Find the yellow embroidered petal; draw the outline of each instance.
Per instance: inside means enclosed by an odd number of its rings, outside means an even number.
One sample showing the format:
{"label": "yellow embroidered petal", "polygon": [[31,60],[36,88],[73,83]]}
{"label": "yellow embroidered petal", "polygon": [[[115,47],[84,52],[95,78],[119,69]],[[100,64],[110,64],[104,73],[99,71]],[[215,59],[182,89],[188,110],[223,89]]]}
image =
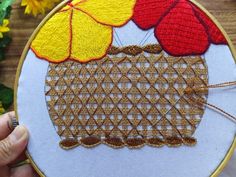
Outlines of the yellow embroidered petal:
{"label": "yellow embroidered petal", "polygon": [[119,26],[123,25],[132,17],[133,13],[133,9],[136,2],[136,0],[86,0],[79,3],[74,7],[80,9],[91,16],[99,22],[103,24],[109,25],[112,26]]}
{"label": "yellow embroidered petal", "polygon": [[86,62],[92,60],[101,58],[105,55],[109,47],[112,42],[112,27],[100,24],[92,18],[86,14],[80,11],[73,9],[71,9],[66,11],[55,14],[41,29],[32,43],[31,48],[39,58],[42,58],[52,62],[60,62],[64,61],[68,59],[73,59],[82,62]]}
{"label": "yellow embroidered petal", "polygon": [[48,20],[45,24],[40,30],[36,37],[33,41],[31,47],[34,51],[37,56],[44,59],[48,60],[52,62],[60,62],[65,60],[69,57],[70,53],[70,34],[70,26],[71,10],[55,14],[52,18]]}
{"label": "yellow embroidered petal", "polygon": [[62,11],[67,10],[72,8],[72,6],[74,6],[79,3],[83,2],[85,0],[74,0],[71,2],[67,3],[67,5],[60,10]]}
{"label": "yellow embroidered petal", "polygon": [[108,26],[106,26],[96,22],[94,19],[82,12],[77,10],[73,10],[73,30],[72,49],[71,58],[77,60],[81,62],[86,62],[91,60],[98,59],[106,55],[106,52],[112,42],[112,28]]}

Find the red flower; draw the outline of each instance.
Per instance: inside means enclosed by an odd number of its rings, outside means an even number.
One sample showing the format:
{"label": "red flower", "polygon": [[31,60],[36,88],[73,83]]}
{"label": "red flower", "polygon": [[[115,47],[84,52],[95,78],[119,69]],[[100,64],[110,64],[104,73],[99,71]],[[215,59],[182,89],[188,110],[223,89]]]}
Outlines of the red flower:
{"label": "red flower", "polygon": [[136,7],[135,5],[133,20],[141,29],[146,30],[155,27],[155,35],[161,45],[166,52],[174,56],[195,55],[199,55],[205,53],[209,47],[210,43],[219,44],[228,44],[225,38],[221,32],[211,19],[203,12],[197,7],[188,0],[137,0]]}

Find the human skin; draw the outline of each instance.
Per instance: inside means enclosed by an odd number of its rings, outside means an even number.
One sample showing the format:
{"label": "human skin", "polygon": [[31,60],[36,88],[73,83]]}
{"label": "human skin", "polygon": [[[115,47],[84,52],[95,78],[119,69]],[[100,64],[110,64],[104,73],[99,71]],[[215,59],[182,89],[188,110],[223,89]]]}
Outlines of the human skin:
{"label": "human skin", "polygon": [[27,164],[16,167],[11,167],[18,163],[23,161],[27,158],[24,154],[24,152],[28,142],[29,134],[26,128],[27,127],[21,126],[23,125],[17,126],[13,131],[12,125],[12,121],[15,117],[15,113],[14,112],[10,112],[0,116],[0,176],[3,177],[35,177],[34,172],[30,164]]}

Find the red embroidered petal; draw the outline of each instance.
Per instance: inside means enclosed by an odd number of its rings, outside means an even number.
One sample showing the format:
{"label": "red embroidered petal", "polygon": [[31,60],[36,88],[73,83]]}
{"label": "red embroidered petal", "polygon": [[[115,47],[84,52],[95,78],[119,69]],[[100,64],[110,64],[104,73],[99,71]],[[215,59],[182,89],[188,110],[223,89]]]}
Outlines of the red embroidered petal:
{"label": "red embroidered petal", "polygon": [[137,0],[136,5],[134,9],[133,21],[141,28],[145,30],[155,26],[161,18],[165,14],[172,8],[176,5],[177,0]]}
{"label": "red embroidered petal", "polygon": [[175,56],[192,55],[197,55],[205,53],[209,46],[209,41],[207,33],[204,26],[203,26],[195,15],[191,5],[185,0],[180,0],[176,6],[165,16],[155,30],[155,35],[159,41],[165,51],[170,54]]}
{"label": "red embroidered petal", "polygon": [[193,4],[192,5],[193,7],[197,16],[202,23],[205,27],[208,33],[210,39],[212,43],[217,44],[227,44],[227,42],[224,36],[217,26],[214,23],[205,13]]}

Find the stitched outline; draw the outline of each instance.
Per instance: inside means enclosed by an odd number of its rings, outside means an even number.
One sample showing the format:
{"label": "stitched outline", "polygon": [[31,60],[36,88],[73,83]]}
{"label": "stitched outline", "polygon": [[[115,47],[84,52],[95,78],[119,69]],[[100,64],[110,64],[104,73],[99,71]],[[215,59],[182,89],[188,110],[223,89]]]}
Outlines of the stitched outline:
{"label": "stitched outline", "polygon": [[[65,12],[72,9],[73,12],[73,8],[74,9],[84,13],[90,17],[91,18],[98,23],[103,25],[106,26],[111,27],[111,35],[110,44],[108,45],[106,50],[105,50],[103,55],[99,57],[93,58],[89,58],[85,60],[81,61],[78,57],[78,59],[74,58],[71,58],[72,40],[71,38],[70,41],[70,50],[69,55],[67,58],[57,61],[52,60],[49,58],[40,54],[32,47],[32,45],[31,44],[30,48],[35,54],[38,58],[48,61],[52,63],[60,63],[65,61],[70,60],[82,63],[86,63],[92,60],[98,60],[104,58],[107,54],[107,52],[111,46],[113,41],[113,34],[114,30],[113,27],[120,27],[126,25],[132,18],[132,14],[123,24],[119,25],[113,25],[100,22],[89,13],[82,10],[76,7],[75,6],[79,4],[87,1],[88,0],[83,0],[79,2],[74,5],[70,3],[72,2],[70,0],[68,3],[69,9],[66,9],[58,11],[56,14],[59,13]],[[74,17],[71,17],[73,14],[72,12],[72,15],[70,15],[70,27],[71,29],[72,28],[72,18]],[[133,11],[134,11],[135,3],[132,9],[132,10]],[[70,29],[70,30],[71,32],[72,30]],[[72,32],[69,33],[72,34]]]}
{"label": "stitched outline", "polygon": [[[218,45],[225,44],[223,45],[228,45],[227,41],[222,41],[218,43],[213,42],[211,39],[210,32],[209,34],[208,28],[205,22],[201,19],[200,18],[199,14],[197,14],[195,9],[193,8],[198,8],[195,5],[187,0],[184,0],[183,3],[185,2],[185,3],[189,4],[192,8],[193,13],[195,14],[199,22],[201,23],[205,30],[209,41],[208,46],[204,51],[205,52],[194,52],[183,54],[186,56],[191,55],[195,56],[203,54],[208,50],[211,43]],[[156,30],[158,26],[161,22],[167,15],[178,3],[182,3],[181,0],[176,0],[168,9],[160,18],[155,25],[151,25],[153,26],[149,28],[143,28],[139,25],[135,19],[132,19],[137,26],[141,29],[143,30],[147,30],[153,27],[155,27],[155,29],[154,31]],[[163,44],[161,40],[155,32],[154,33],[154,35],[164,50],[169,54],[173,56],[179,57],[184,55],[182,54],[175,54],[168,50],[167,49]],[[200,8],[199,10],[201,11]]]}
{"label": "stitched outline", "polygon": [[[72,58],[71,59],[72,42],[72,36],[73,38],[72,29],[73,29],[72,25],[73,15],[72,17],[73,13],[74,12],[71,12],[69,19],[70,27],[70,43],[69,52],[69,56],[65,58],[58,61],[54,61],[47,57],[40,54],[31,46],[30,47],[30,48],[40,60],[41,59],[48,61],[52,63],[59,63],[70,60],[71,61],[73,61],[83,63],[87,63],[87,62],[92,60],[93,61],[98,60],[105,57],[107,54],[107,52],[111,46],[113,41],[113,30],[115,29],[111,28],[111,35],[110,44],[108,45],[106,50],[102,56],[98,58],[89,58],[86,60],[82,61],[78,61],[78,59]],[[61,13],[69,11],[67,9],[66,11],[61,11],[56,13]],[[73,9],[69,9],[69,10],[73,11]],[[93,18],[89,16],[89,17],[93,19]]]}
{"label": "stitched outline", "polygon": [[[173,56],[179,57],[184,55],[183,54],[179,54],[177,55],[168,50],[167,49],[160,38],[158,37],[156,32],[154,32],[154,35],[164,50],[169,54]],[[202,52],[196,53],[198,52],[194,53],[194,51],[192,54],[192,52],[184,54],[187,56],[190,55],[197,56],[205,53],[208,49],[210,45],[209,40],[209,36],[206,30],[207,29],[204,29],[207,35],[208,41],[208,47]],[[158,26],[162,21],[168,14],[171,10],[177,6],[177,4],[181,3],[180,0],[177,0],[173,6],[169,11],[169,12],[166,13],[164,17],[163,15],[162,17],[158,23],[157,24],[155,28],[155,31],[158,27]],[[201,23],[199,20],[199,19],[197,20]],[[188,2],[186,1],[185,1],[186,3]],[[203,27],[205,27],[204,25]],[[191,5],[190,6],[191,8]]]}
{"label": "stitched outline", "polygon": [[[199,9],[193,4],[191,2],[191,5],[195,15],[203,26],[204,26],[207,33],[208,34],[209,42],[217,45],[223,44],[227,45],[228,44],[227,41],[226,41],[224,36],[223,36],[225,41],[223,41],[219,43],[217,43],[213,41],[211,36],[210,35],[209,28],[206,23],[202,18],[201,20],[200,13],[197,11],[202,11]],[[214,22],[213,24],[215,25]],[[215,27],[218,29],[216,26]]]}

